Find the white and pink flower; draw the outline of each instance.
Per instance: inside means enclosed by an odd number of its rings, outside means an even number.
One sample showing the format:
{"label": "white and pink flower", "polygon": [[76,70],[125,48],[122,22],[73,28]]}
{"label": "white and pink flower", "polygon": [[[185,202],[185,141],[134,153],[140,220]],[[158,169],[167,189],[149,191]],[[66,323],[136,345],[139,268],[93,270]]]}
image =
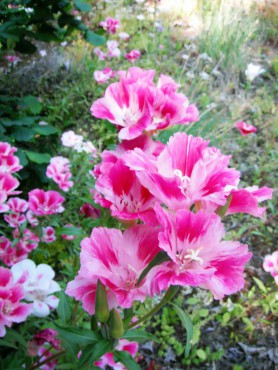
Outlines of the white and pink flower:
{"label": "white and pink flower", "polygon": [[105,21],[101,21],[100,24],[100,26],[104,28],[108,33],[114,34],[116,33],[118,28],[120,27],[120,23],[118,19],[114,19],[110,17],[107,17]]}
{"label": "white and pink flower", "polygon": [[66,192],[70,191],[69,190],[73,185],[73,181],[69,180],[72,176],[71,172],[70,171],[70,162],[67,158],[60,156],[59,156],[51,158],[50,163],[47,168],[46,175],[48,178],[52,178],[55,183],[57,183],[60,189]]}
{"label": "white and pink flower", "polygon": [[56,240],[55,233],[55,229],[53,227],[49,226],[45,227],[42,228],[43,233],[42,237],[42,241],[46,243],[51,243],[55,241]]}
{"label": "white and pink flower", "polygon": [[132,50],[128,53],[125,54],[125,58],[129,60],[132,64],[133,63],[138,59],[140,58],[141,54],[139,50],[133,49],[135,50]]}
{"label": "white and pink flower", "polygon": [[256,133],[257,132],[257,128],[254,126],[245,122],[241,121],[237,122],[236,122],[235,126],[240,132],[242,136],[246,136],[252,133]]}
{"label": "white and pink flower", "polygon": [[28,193],[29,198],[28,205],[29,203],[29,208],[34,215],[38,216],[42,216],[54,214],[63,212],[64,208],[62,205],[64,198],[56,191],[51,190],[47,191],[40,189],[34,189]]}
{"label": "white and pink flower", "polygon": [[102,70],[96,70],[94,73],[94,77],[97,83],[99,84],[103,84],[107,82],[112,76],[113,78],[114,73],[112,69],[110,68],[105,68]]}

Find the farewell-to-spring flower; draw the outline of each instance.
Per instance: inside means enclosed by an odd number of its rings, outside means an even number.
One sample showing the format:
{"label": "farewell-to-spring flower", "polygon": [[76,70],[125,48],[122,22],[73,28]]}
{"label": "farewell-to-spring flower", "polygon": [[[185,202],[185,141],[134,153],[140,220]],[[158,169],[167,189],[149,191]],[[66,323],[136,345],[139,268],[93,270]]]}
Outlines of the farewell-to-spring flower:
{"label": "farewell-to-spring flower", "polygon": [[54,214],[63,212],[64,208],[62,204],[65,198],[61,196],[59,192],[51,190],[47,191],[40,189],[34,189],[28,193],[29,198],[28,202],[29,208],[35,216],[41,216]]}
{"label": "farewell-to-spring flower", "polygon": [[110,17],[109,17],[104,21],[102,21],[100,22],[100,26],[104,28],[108,33],[114,34],[116,33],[118,28],[120,27],[120,23],[118,19],[114,19]]}
{"label": "farewell-to-spring flower", "polygon": [[53,179],[54,182],[58,185],[60,189],[66,192],[73,186],[73,181],[70,180],[72,176],[71,172],[70,171],[70,163],[69,159],[66,158],[61,156],[56,156],[58,157],[52,157],[46,171],[46,176],[49,178]]}
{"label": "farewell-to-spring flower", "polygon": [[63,133],[61,139],[62,145],[68,147],[73,147],[77,144],[82,142],[83,140],[83,136],[79,135],[77,135],[71,130]]}
{"label": "farewell-to-spring flower", "polygon": [[129,53],[125,54],[125,58],[129,60],[132,64],[133,63],[139,58],[140,58],[141,54],[139,50],[131,50]]}
{"label": "farewell-to-spring flower", "polygon": [[48,316],[50,312],[50,309],[56,309],[60,300],[52,294],[61,290],[58,283],[53,280],[55,273],[49,265],[43,264],[36,266],[34,262],[28,258],[12,266],[11,270],[15,282],[22,284],[25,295],[24,297],[27,301],[32,302],[33,311],[32,312],[35,316],[42,317]]}
{"label": "farewell-to-spring flower", "polygon": [[267,272],[269,272],[274,279],[276,284],[278,285],[278,250],[276,251],[275,251],[270,255],[266,255],[264,259],[263,266],[264,270]]}
{"label": "farewell-to-spring flower", "polygon": [[265,69],[260,66],[255,64],[251,63],[249,65],[248,63],[247,69],[245,71],[245,75],[248,80],[252,82],[256,77],[265,72]]}
{"label": "farewell-to-spring flower", "polygon": [[256,133],[257,132],[257,128],[256,127],[252,125],[242,121],[239,121],[235,123],[235,127],[239,130],[242,136],[246,136],[252,133]]}
{"label": "farewell-to-spring flower", "polygon": [[102,70],[98,70],[94,71],[94,78],[98,84],[103,84],[107,82],[113,75],[114,74],[111,68],[105,68]]}

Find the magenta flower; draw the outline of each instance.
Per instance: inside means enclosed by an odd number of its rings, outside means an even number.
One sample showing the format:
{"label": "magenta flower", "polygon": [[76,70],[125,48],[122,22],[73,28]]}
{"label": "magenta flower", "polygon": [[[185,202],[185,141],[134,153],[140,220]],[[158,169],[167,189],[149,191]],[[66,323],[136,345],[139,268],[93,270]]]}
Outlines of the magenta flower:
{"label": "magenta flower", "polygon": [[93,51],[95,55],[96,54],[98,56],[99,60],[102,60],[103,61],[107,59],[108,55],[100,50],[99,48],[95,48]]}
{"label": "magenta flower", "polygon": [[10,270],[2,267],[0,267],[0,337],[3,337],[6,333],[5,327],[11,327],[13,322],[18,323],[25,321],[27,317],[32,311],[32,305],[20,302],[24,297],[24,291],[21,285],[14,282],[12,274]]}
{"label": "magenta flower", "polygon": [[5,55],[4,58],[9,62],[13,64],[15,64],[23,60],[15,55]]}
{"label": "magenta flower", "polygon": [[274,279],[276,284],[278,285],[278,251],[274,251],[271,255],[266,255],[264,259],[263,266],[264,270],[267,272],[269,272]]}
{"label": "magenta flower", "polygon": [[140,58],[141,54],[139,50],[131,50],[129,53],[125,54],[125,58],[127,59],[132,63],[133,63],[138,59]]}
{"label": "magenta flower", "polygon": [[73,181],[68,180],[70,179],[72,175],[70,171],[70,162],[67,158],[60,156],[59,156],[51,158],[50,163],[47,168],[46,175],[48,178],[52,178],[55,183],[57,183],[60,189],[66,192],[70,191],[69,190],[73,185]]}
{"label": "magenta flower", "polygon": [[171,285],[192,286],[199,286],[211,290],[216,299],[221,299],[226,295],[234,293],[241,289],[244,285],[244,281],[243,274],[244,266],[250,259],[252,254],[248,252],[248,246],[240,244],[239,242],[225,241],[221,241],[224,235],[224,228],[220,218],[215,214],[211,214],[201,211],[196,214],[186,210],[178,210],[175,215],[162,209],[160,206],[156,206],[157,216],[162,226],[162,230],[159,234],[159,246],[167,253],[171,260],[151,270],[149,279],[151,282],[151,291],[159,293]]}
{"label": "magenta flower", "polygon": [[96,70],[94,73],[94,78],[98,84],[103,84],[107,82],[112,76],[113,78],[114,73],[111,68],[105,68],[102,70]]}
{"label": "magenta flower", "polygon": [[51,243],[55,241],[56,239],[55,235],[55,231],[53,227],[49,226],[45,227],[44,229],[44,227],[42,228],[43,232],[42,241],[46,243]]}
{"label": "magenta flower", "polygon": [[12,242],[10,240],[3,236],[1,236],[0,239],[0,260],[5,264],[8,266],[11,266],[18,262],[23,260],[23,259],[27,258],[28,254],[28,252],[27,251],[23,249],[18,247],[18,245],[12,246]]}
{"label": "magenta flower", "polygon": [[[81,243],[81,266],[77,278],[67,286],[66,293],[82,301],[86,299],[90,293],[92,299],[95,293],[94,287],[98,278],[117,298],[117,304],[125,308],[131,307],[135,300],[143,301],[148,293],[146,285],[144,280],[141,285],[137,287],[137,282],[141,273],[148,264],[159,251],[158,242],[158,229],[149,227],[144,225],[137,225],[128,229],[122,234],[120,230],[103,228],[94,228],[90,237],[84,239]],[[83,307],[90,312],[95,311],[91,303],[83,302]],[[112,305],[115,305],[115,301],[112,301]]]}
{"label": "magenta flower", "polygon": [[13,147],[11,147],[9,143],[4,142],[0,142],[0,172],[5,173],[5,172],[9,173],[13,173],[18,171],[22,169],[22,167],[20,164],[19,158],[13,154],[17,151],[17,148]]}
{"label": "magenta flower", "polygon": [[28,193],[29,199],[28,204],[29,202],[29,208],[35,216],[40,216],[49,215],[63,212],[65,207],[62,207],[62,202],[63,204],[64,198],[56,191],[46,191],[39,189],[35,189]]}
{"label": "magenta flower", "polygon": [[28,202],[20,198],[14,197],[16,198],[11,198],[7,201],[7,205],[9,208],[9,213],[4,215],[4,220],[8,223],[10,227],[15,228],[19,225],[25,222],[26,218],[26,217],[23,213],[27,212],[28,206]]}
{"label": "magenta flower", "polygon": [[0,213],[5,212],[10,208],[8,206],[3,204],[6,200],[7,200],[8,196],[15,195],[20,193],[20,191],[15,191],[15,190],[19,185],[19,181],[11,175],[12,174],[0,172]]}
{"label": "magenta flower", "polygon": [[108,17],[105,21],[101,21],[100,24],[100,26],[104,28],[108,33],[115,34],[120,26],[120,24],[119,20]]}
{"label": "magenta flower", "polygon": [[250,124],[244,123],[246,122],[238,121],[240,122],[236,122],[235,126],[240,132],[242,136],[246,136],[252,133],[256,133],[257,132],[257,128],[254,126]]}
{"label": "magenta flower", "polygon": [[147,156],[142,150],[136,149],[126,154],[125,159],[125,164],[135,171],[138,179],[161,203],[163,203],[172,210],[185,209],[189,209],[194,203],[198,209],[203,208],[210,211],[214,211],[217,207],[226,203],[226,198],[232,189],[236,187],[239,181],[239,173],[234,169],[227,168],[230,157],[222,155],[218,149],[213,147],[208,147],[209,141],[204,141],[199,137],[195,137],[182,133],[177,133],[171,137],[165,149],[159,154],[157,158]]}
{"label": "magenta flower", "polygon": [[88,203],[85,203],[80,209],[80,214],[84,215],[85,218],[89,218],[96,219],[100,217],[101,213],[102,212],[98,209],[94,207]]}
{"label": "magenta flower", "polygon": [[29,340],[28,343],[27,349],[28,353],[29,356],[34,357],[38,355],[38,351],[45,345],[50,344],[54,349],[59,350],[61,349],[60,344],[60,340],[55,337],[58,336],[58,332],[52,328],[48,328],[41,331],[34,335],[33,339]]}
{"label": "magenta flower", "polygon": [[39,237],[30,230],[26,228],[21,235],[18,229],[13,230],[13,235],[14,239],[18,239],[16,246],[19,250],[23,250],[28,253],[37,248],[40,240]]}

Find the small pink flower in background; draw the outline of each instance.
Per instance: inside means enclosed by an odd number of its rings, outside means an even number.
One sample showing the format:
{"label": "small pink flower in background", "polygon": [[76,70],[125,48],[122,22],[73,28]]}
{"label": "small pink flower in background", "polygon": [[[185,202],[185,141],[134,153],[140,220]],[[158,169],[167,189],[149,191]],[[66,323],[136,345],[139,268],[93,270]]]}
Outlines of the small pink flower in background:
{"label": "small pink flower in background", "polygon": [[242,136],[246,136],[252,133],[256,133],[257,132],[257,128],[254,126],[250,124],[245,123],[245,122],[240,121],[236,123],[235,126],[240,132]]}
{"label": "small pink flower in background", "polygon": [[5,264],[8,266],[11,266],[18,262],[23,260],[23,259],[27,258],[28,254],[24,249],[20,248],[17,247],[17,245],[13,247],[11,241],[2,235],[0,238],[0,260]]}
{"label": "small pink flower in background", "polygon": [[26,217],[23,213],[27,212],[28,206],[28,202],[20,198],[10,198],[7,203],[7,205],[9,208],[9,213],[4,215],[4,218],[7,223],[12,227],[16,227],[26,221]]}
{"label": "small pink flower in background", "polygon": [[82,214],[87,218],[89,218],[96,219],[100,217],[101,211],[98,209],[87,203],[85,203],[80,209],[80,214]]}
{"label": "small pink flower in background", "polygon": [[[99,367],[102,369],[106,369],[106,365],[114,369],[119,370],[123,370],[127,369],[120,363],[115,363],[113,354],[114,353],[108,352],[97,361],[94,365]],[[118,344],[115,349],[119,351],[126,351],[134,358],[138,350],[139,345],[135,342],[131,342],[129,341],[124,339],[120,339]]]}
{"label": "small pink flower in background", "polygon": [[114,40],[111,40],[107,42],[108,53],[108,57],[119,57],[121,55],[121,51],[120,50],[118,47],[119,46],[118,42]]}
{"label": "small pink flower in background", "polygon": [[112,76],[113,78],[114,73],[112,69],[110,68],[105,68],[102,70],[96,70],[94,73],[94,77],[97,83],[101,84],[106,83]]}
{"label": "small pink flower in background", "polygon": [[82,142],[83,140],[83,136],[79,135],[76,135],[73,131],[69,130],[71,131],[64,132],[62,135],[61,140],[63,146],[69,147],[73,147],[77,144]]}
{"label": "small pink flower in background", "polygon": [[63,204],[64,198],[56,191],[50,190],[45,192],[44,190],[39,189],[35,189],[28,193],[29,199],[28,204],[29,202],[29,208],[35,216],[40,216],[49,215],[63,212],[65,207],[62,207],[62,202]]}
{"label": "small pink flower in background", "polygon": [[73,186],[73,182],[68,179],[70,179],[72,175],[70,171],[70,162],[68,159],[61,156],[51,158],[50,163],[47,168],[46,175],[48,178],[52,178],[58,185],[60,189],[66,192]]}
{"label": "small pink flower in background", "polygon": [[28,222],[29,222],[32,227],[35,227],[39,225],[39,221],[34,215],[31,211],[28,211],[26,214],[26,218]]}
{"label": "small pink flower in background", "polygon": [[[66,240],[72,241],[72,240],[76,239],[77,236],[68,234],[62,234],[61,237]],[[74,225],[70,224],[65,224],[64,226],[65,228],[69,228],[69,229],[74,227]]]}
{"label": "small pink flower in background", "polygon": [[8,223],[10,227],[15,228],[24,223],[26,219],[25,215],[17,213],[9,213],[4,215],[4,220]]}
{"label": "small pink flower in background", "polygon": [[53,227],[49,226],[44,228],[42,228],[43,232],[42,241],[46,243],[51,243],[55,241],[56,239],[55,235],[55,231]]}
{"label": "small pink flower in background", "polygon": [[24,291],[26,300],[32,302],[33,311],[31,312],[38,317],[44,317],[49,315],[51,309],[56,309],[60,300],[52,294],[61,290],[57,282],[53,280],[55,273],[49,265],[43,264],[36,266],[34,262],[30,259],[26,259],[12,266],[11,271],[13,275],[15,282],[22,284]]}
{"label": "small pink flower in background", "polygon": [[13,276],[10,270],[0,266],[0,337],[5,336],[6,332],[5,327],[11,327],[12,323],[19,323],[25,321],[28,315],[32,314],[32,305],[20,302],[24,297],[24,291],[22,286],[14,281]]}
{"label": "small pink flower in background", "polygon": [[215,299],[221,299],[225,296],[236,292],[243,288],[244,284],[243,272],[244,266],[250,259],[252,254],[248,252],[248,246],[232,241],[221,241],[224,235],[224,227],[219,216],[213,213],[210,214],[202,211],[195,213],[185,210],[178,210],[175,215],[165,210],[157,205],[156,210],[158,218],[162,226],[162,229],[158,236],[159,242],[159,247],[165,251],[171,259],[171,262],[165,262],[151,270],[149,279],[152,293],[161,293],[162,290],[167,289],[170,285],[195,286],[211,290]]}
{"label": "small pink flower in background", "polygon": [[0,142],[0,172],[5,173],[5,172],[10,173],[12,173],[17,172],[23,168],[20,164],[19,158],[13,154],[17,151],[17,148],[13,147],[11,147],[9,143],[4,142]]}
{"label": "small pink flower in background", "polygon": [[52,346],[54,349],[58,350],[61,348],[60,345],[60,340],[55,337],[58,336],[58,332],[52,328],[48,328],[41,331],[34,335],[33,339],[31,339],[28,343],[28,355],[32,357],[34,357],[38,355],[38,351],[44,346],[48,344]]}
{"label": "small pink flower in background", "polygon": [[[41,347],[38,351],[38,356],[40,356],[40,361],[42,362],[53,356],[53,353],[48,349],[44,347]],[[40,367],[41,370],[54,370],[57,368],[58,360],[54,358],[50,361],[49,361],[45,364],[41,366]]]}
{"label": "small pink flower in background", "polygon": [[129,60],[132,64],[133,63],[139,58],[140,58],[141,54],[139,50],[131,50],[129,53],[125,54],[125,58]]}
{"label": "small pink flower in background", "polygon": [[20,231],[16,228],[13,232],[13,237],[18,240],[16,246],[19,250],[23,250],[28,253],[37,248],[38,246],[39,240],[40,242],[39,237],[30,230],[26,228],[21,235]]}
{"label": "small pink flower in background", "polygon": [[278,251],[274,251],[271,255],[266,255],[264,259],[263,266],[264,270],[267,272],[269,272],[274,279],[276,284],[278,285]]}
{"label": "small pink flower in background", "polygon": [[18,62],[22,61],[22,59],[14,55],[5,55],[4,58],[9,62],[13,64],[17,64]]}
{"label": "small pink flower in background", "polygon": [[99,60],[102,60],[103,61],[107,59],[107,54],[103,52],[98,48],[95,48],[93,52],[98,56]]}
{"label": "small pink flower in background", "polygon": [[129,39],[130,37],[130,35],[128,33],[124,32],[120,32],[118,35],[121,40],[125,41]]}
{"label": "small pink flower in background", "polygon": [[100,26],[104,28],[108,33],[115,34],[120,26],[120,24],[119,20],[108,17],[105,21],[101,21],[100,24]]}

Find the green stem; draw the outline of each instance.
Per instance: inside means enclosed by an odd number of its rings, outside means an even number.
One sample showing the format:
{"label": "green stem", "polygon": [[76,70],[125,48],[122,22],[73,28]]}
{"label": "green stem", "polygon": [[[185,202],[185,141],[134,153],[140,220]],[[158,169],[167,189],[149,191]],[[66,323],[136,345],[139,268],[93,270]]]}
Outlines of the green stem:
{"label": "green stem", "polygon": [[140,324],[150,318],[154,314],[158,311],[175,296],[179,289],[179,286],[170,286],[169,288],[162,299],[157,305],[153,307],[151,311],[150,311],[145,315],[141,318],[135,322],[134,322],[129,325],[129,329],[130,329]]}
{"label": "green stem", "polygon": [[50,357],[49,357],[45,360],[41,362],[37,363],[32,366],[31,366],[29,370],[33,370],[41,367],[41,366],[50,362],[61,357],[66,354],[66,351],[64,350],[61,351],[55,354]]}

